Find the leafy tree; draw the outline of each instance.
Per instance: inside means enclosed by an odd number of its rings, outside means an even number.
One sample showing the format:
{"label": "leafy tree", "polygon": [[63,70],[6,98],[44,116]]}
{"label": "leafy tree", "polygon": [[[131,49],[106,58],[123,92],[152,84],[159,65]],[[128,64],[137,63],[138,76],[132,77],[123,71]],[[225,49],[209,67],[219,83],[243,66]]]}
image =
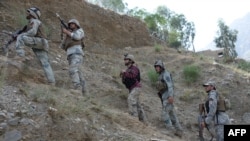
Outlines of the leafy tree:
{"label": "leafy tree", "polygon": [[221,18],[218,22],[219,31],[218,29],[217,33],[218,37],[215,37],[214,41],[216,45],[216,47],[225,49],[224,50],[224,61],[227,61],[235,59],[237,57],[237,53],[235,49],[235,42],[237,41],[237,37],[238,31],[236,30],[232,30],[226,25],[222,19]]}

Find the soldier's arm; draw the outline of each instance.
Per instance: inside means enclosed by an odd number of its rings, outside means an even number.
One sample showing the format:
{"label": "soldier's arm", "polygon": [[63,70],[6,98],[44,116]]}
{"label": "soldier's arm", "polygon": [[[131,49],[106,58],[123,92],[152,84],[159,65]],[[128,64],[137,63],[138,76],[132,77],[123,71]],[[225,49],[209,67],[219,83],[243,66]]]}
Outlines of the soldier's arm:
{"label": "soldier's arm", "polygon": [[131,69],[130,69],[124,72],[123,75],[124,77],[129,78],[136,78],[136,77],[139,72],[137,69],[133,68]]}
{"label": "soldier's arm", "polygon": [[217,110],[217,103],[216,94],[214,93],[212,93],[209,98],[209,113],[208,113],[206,118],[205,119],[206,124],[211,124],[213,120]]}
{"label": "soldier's arm", "polygon": [[82,29],[78,29],[76,32],[72,32],[71,34],[71,38],[75,40],[81,40],[84,36],[84,31]]}
{"label": "soldier's arm", "polygon": [[166,84],[168,88],[168,92],[170,98],[171,95],[173,97],[174,96],[173,89],[173,84],[169,73],[165,73],[163,79]]}
{"label": "soldier's arm", "polygon": [[40,21],[36,20],[32,20],[29,24],[32,28],[26,32],[23,33],[23,35],[34,37],[37,33],[37,31],[41,23]]}

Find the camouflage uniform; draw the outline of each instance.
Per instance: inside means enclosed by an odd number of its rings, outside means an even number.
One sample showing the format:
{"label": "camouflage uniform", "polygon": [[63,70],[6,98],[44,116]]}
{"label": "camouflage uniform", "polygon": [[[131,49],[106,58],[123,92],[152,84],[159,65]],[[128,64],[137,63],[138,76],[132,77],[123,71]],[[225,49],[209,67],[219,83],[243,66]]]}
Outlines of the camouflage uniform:
{"label": "camouflage uniform", "polygon": [[169,103],[168,100],[169,97],[174,97],[173,83],[172,80],[171,75],[168,71],[164,70],[160,73],[160,74],[158,78],[157,84],[157,88],[159,91],[159,95],[162,101],[162,117],[164,121],[167,128],[171,130],[172,130],[175,128],[173,127],[174,125],[177,130],[178,131],[182,131],[182,127],[180,126],[179,121],[177,117],[174,109],[174,105],[173,103]]}
{"label": "camouflage uniform", "polygon": [[132,65],[128,67],[126,71],[121,74],[122,78],[122,81],[126,87],[129,91],[129,95],[127,100],[128,104],[129,112],[132,116],[138,117],[140,121],[142,121],[146,123],[147,121],[145,113],[140,101],[141,90],[140,75],[140,71],[136,66]]}
{"label": "camouflage uniform", "polygon": [[[49,48],[48,42],[44,37],[41,31],[41,22],[39,19],[31,18],[28,23],[26,30],[21,34],[17,36],[16,45],[16,49],[17,55],[23,57],[25,56],[25,52],[23,49],[24,46],[31,48],[41,63],[46,76],[48,81],[48,83],[55,83],[55,80],[53,71],[49,62],[48,52]],[[30,9],[26,10],[29,11]]]}
{"label": "camouflage uniform", "polygon": [[206,118],[205,119],[205,123],[208,125],[212,125],[213,121],[214,122],[216,135],[216,140],[219,141],[224,141],[224,125],[229,124],[231,124],[231,122],[228,115],[225,112],[217,111],[217,102],[219,98],[219,96],[217,94],[216,90],[212,90],[208,92],[209,110],[209,111]]}
{"label": "camouflage uniform", "polygon": [[85,80],[84,80],[82,72],[80,68],[83,62],[83,58],[84,54],[82,47],[82,41],[81,41],[84,37],[84,32],[82,28],[79,28],[73,31],[72,30],[71,36],[66,36],[66,37],[63,42],[61,48],[65,50],[67,53],[67,58],[69,66],[69,75],[73,84],[74,88],[75,89],[79,89],[81,86],[83,94],[85,91]]}

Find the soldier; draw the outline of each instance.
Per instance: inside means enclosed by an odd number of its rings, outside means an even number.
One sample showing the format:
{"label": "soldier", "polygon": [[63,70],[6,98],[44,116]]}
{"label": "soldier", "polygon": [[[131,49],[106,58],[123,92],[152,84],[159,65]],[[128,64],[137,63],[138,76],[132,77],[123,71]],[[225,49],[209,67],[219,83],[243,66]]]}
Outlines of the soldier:
{"label": "soldier", "polygon": [[201,125],[203,128],[207,126],[212,125],[214,124],[216,136],[216,140],[219,141],[224,141],[224,125],[229,124],[231,124],[231,122],[228,115],[226,114],[224,110],[219,110],[221,109],[225,109],[225,107],[221,108],[217,107],[219,99],[219,96],[216,90],[215,83],[211,81],[207,81],[209,82],[203,84],[203,86],[208,94],[208,96],[205,106],[206,104],[207,115],[203,123],[202,121]]}
{"label": "soldier", "polygon": [[44,34],[42,32],[42,23],[40,20],[41,14],[40,10],[36,7],[32,7],[32,8],[27,9],[27,14],[26,19],[28,20],[28,24],[26,25],[21,34],[17,35],[16,46],[16,51],[17,55],[16,59],[23,59],[25,55],[25,51],[23,49],[24,45],[32,49],[36,56],[40,61],[41,63],[46,76],[49,84],[53,85],[55,84],[55,80],[53,71],[49,62],[48,52],[49,48],[48,42],[45,38]]}
{"label": "soldier", "polygon": [[176,130],[175,135],[181,137],[183,132],[182,130],[182,127],[180,126],[179,121],[176,115],[174,108],[174,90],[172,78],[170,73],[166,70],[162,61],[163,60],[157,60],[154,65],[154,67],[156,71],[159,75],[158,77],[158,81],[156,83],[156,87],[158,91],[158,96],[160,97],[162,104],[162,117],[165,123],[167,129],[169,129],[170,131],[174,131],[174,125]]}
{"label": "soldier", "polygon": [[84,32],[82,28],[80,26],[79,21],[75,19],[71,19],[68,23],[68,28],[70,29],[62,28],[62,32],[67,35],[66,36],[63,41],[61,45],[61,48],[64,49],[67,53],[67,58],[69,66],[69,73],[71,80],[73,84],[73,89],[77,90],[79,89],[81,90],[83,95],[86,94],[85,81],[83,77],[82,70],[81,72],[80,66],[82,65],[83,61],[84,52],[83,51],[83,44]]}
{"label": "soldier", "polygon": [[134,56],[131,54],[126,54],[124,58],[124,63],[127,68],[126,70],[122,70],[120,74],[123,83],[129,91],[129,95],[127,100],[128,104],[129,111],[130,115],[140,118],[138,119],[146,124],[147,124],[146,116],[142,106],[141,105],[139,97],[140,97],[141,93],[140,73],[140,71],[137,66],[135,66]]}

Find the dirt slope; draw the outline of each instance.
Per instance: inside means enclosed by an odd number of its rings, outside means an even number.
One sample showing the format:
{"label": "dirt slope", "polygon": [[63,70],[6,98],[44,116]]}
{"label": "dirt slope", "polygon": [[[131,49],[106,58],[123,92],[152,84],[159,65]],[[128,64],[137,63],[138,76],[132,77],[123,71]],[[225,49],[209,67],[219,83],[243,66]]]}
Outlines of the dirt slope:
{"label": "dirt slope", "polygon": [[[24,9],[36,5],[43,11],[43,20],[50,29],[48,33],[50,41],[51,50],[49,54],[57,82],[55,86],[48,86],[40,66],[34,55],[30,50],[26,49],[27,56],[31,59],[21,63],[13,60],[14,51],[10,50],[8,57],[0,55],[0,86],[1,90],[0,101],[0,140],[6,140],[12,137],[24,141],[137,141],[149,141],[153,140],[180,141],[198,141],[197,114],[198,104],[204,99],[206,95],[200,84],[211,77],[218,83],[217,90],[231,100],[233,107],[228,113],[235,123],[249,123],[243,118],[249,111],[249,105],[250,86],[249,73],[242,72],[235,68],[234,64],[226,65],[215,63],[213,58],[201,54],[197,55],[193,55],[190,53],[180,53],[173,49],[163,46],[158,53],[152,45],[152,41],[148,33],[144,24],[135,19],[115,14],[110,11],[106,11],[83,1],[75,0],[69,2],[65,0],[56,1],[42,0],[26,0],[21,2],[17,2],[13,0],[2,0],[0,3],[0,9],[1,13],[0,20],[1,25],[0,30],[6,30],[11,31],[16,29],[19,25],[17,21],[21,22],[18,17],[24,13]],[[83,98],[80,93],[75,91],[69,90],[71,83],[68,76],[67,66],[67,60],[64,51],[58,48],[60,39],[60,31],[59,24],[55,16],[55,12],[57,12],[66,19],[73,17],[78,18],[86,33],[87,37],[87,43],[85,59],[82,67],[89,91],[89,96]],[[153,64],[156,59],[163,59],[167,69],[172,73],[175,84],[177,114],[184,129],[184,134],[183,138],[169,135],[160,119],[161,109],[161,104],[159,99],[147,76],[148,71],[153,69]],[[129,115],[127,109],[127,92],[119,77],[120,70],[126,68],[123,64],[123,54],[128,52],[135,55],[136,62],[141,70],[143,90],[143,94],[141,98],[149,120],[149,126],[145,125]],[[182,73],[183,67],[190,64],[197,65],[201,67],[201,72],[200,77],[197,82],[190,84],[185,83]],[[1,46],[8,36],[4,34],[0,34]],[[74,9],[72,13],[66,11],[74,5]],[[209,138],[208,134],[205,130],[205,136]]]}

